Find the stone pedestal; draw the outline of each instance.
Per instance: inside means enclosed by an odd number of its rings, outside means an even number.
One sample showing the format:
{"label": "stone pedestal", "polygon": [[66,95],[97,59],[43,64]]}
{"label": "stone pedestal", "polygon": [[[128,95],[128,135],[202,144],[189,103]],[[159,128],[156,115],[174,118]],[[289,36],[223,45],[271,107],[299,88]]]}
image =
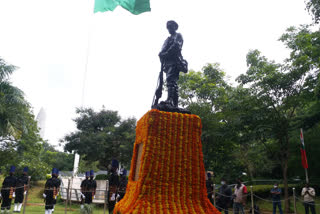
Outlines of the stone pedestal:
{"label": "stone pedestal", "polygon": [[178,213],[185,214],[189,213],[200,214],[211,214],[220,213],[210,202],[207,197],[201,140],[201,120],[197,115],[165,112],[154,109],[146,113],[138,122],[136,130],[136,139],[127,189],[125,196],[116,206],[114,212],[119,214],[144,213]]}

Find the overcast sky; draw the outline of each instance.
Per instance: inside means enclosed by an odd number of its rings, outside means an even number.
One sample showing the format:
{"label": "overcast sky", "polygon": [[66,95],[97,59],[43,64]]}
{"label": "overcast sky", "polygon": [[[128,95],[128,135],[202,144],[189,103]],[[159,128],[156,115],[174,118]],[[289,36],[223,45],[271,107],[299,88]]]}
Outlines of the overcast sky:
{"label": "overcast sky", "polygon": [[12,77],[13,84],[23,90],[36,116],[42,106],[46,111],[46,120],[45,137],[52,145],[58,145],[58,140],[76,128],[72,120],[75,116],[75,108],[80,106],[91,107],[99,111],[104,104],[106,109],[117,110],[123,118],[134,116],[138,119],[150,109],[160,68],[158,54],[164,41],[167,37],[166,21],[173,19],[179,23],[179,31],[184,38],[183,56],[189,63],[189,68],[198,71],[207,63],[219,62],[233,83],[236,77],[246,71],[246,55],[250,49],[258,49],[270,59],[280,62],[288,55],[288,51],[278,39],[289,26],[311,23],[311,18],[305,10],[304,0],[151,0],[151,11],[137,16],[119,7],[113,12],[98,13],[93,14],[93,0],[0,0],[0,18],[1,22],[0,45],[0,56],[8,62],[19,67]]}

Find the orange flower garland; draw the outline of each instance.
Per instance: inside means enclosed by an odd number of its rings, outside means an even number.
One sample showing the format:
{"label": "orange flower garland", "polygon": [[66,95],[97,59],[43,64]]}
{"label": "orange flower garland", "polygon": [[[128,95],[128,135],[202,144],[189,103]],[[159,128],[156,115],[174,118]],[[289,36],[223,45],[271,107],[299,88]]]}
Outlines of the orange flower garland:
{"label": "orange flower garland", "polygon": [[[144,115],[138,122],[136,130],[136,140],[134,146],[134,151],[131,163],[131,168],[126,193],[124,197],[115,207],[114,212],[118,214],[153,213],[169,214],[178,213],[184,214],[188,213],[203,214],[218,214],[220,213],[210,202],[207,197],[201,140],[201,120],[198,116],[186,114],[165,112],[153,109]],[[142,149],[140,165],[137,165],[139,149]],[[138,171],[138,179],[135,181],[136,173]]]}

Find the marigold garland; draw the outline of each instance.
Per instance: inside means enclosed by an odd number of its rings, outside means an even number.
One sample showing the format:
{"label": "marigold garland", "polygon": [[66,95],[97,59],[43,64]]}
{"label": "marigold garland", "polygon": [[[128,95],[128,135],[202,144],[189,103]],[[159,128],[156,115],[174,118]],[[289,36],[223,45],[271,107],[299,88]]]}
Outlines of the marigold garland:
{"label": "marigold garland", "polygon": [[[207,193],[205,183],[205,173],[203,161],[202,147],[200,138],[202,125],[199,116],[186,114],[165,112],[154,109],[152,109],[143,116],[138,122],[136,130],[136,138],[134,146],[134,151],[131,163],[131,168],[125,197],[115,206],[114,213],[121,214],[150,213],[159,214],[157,213],[172,214],[179,213],[184,214],[188,213],[203,214],[218,214],[220,213],[210,202],[207,197]],[[138,155],[138,146],[143,143],[139,176],[137,181],[134,180]]]}

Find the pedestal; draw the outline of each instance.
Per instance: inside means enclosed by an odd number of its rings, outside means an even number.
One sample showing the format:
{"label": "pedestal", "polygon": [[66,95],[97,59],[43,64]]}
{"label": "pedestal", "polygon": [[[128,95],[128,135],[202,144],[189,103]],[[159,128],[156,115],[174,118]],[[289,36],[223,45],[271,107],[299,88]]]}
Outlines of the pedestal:
{"label": "pedestal", "polygon": [[166,112],[153,109],[146,113],[138,122],[136,130],[136,136],[127,189],[125,196],[115,207],[114,212],[118,214],[145,213],[169,213],[178,213],[185,214],[189,213],[200,214],[216,214],[220,213],[210,202],[207,197],[201,140],[201,120],[197,115]]}

